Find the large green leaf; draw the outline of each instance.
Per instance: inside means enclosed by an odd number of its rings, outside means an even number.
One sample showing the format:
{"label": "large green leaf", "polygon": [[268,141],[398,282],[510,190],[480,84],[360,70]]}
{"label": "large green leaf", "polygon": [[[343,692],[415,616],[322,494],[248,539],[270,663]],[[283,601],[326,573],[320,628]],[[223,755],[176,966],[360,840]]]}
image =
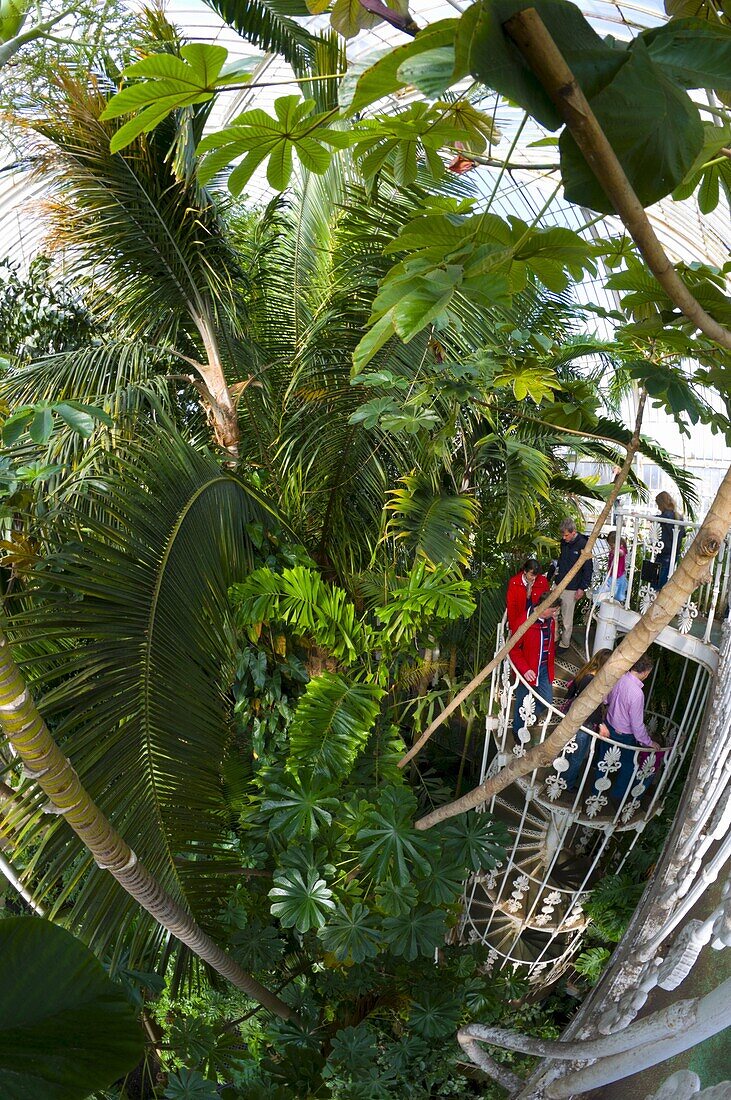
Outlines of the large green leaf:
{"label": "large green leaf", "polygon": [[479,507],[474,497],[468,494],[457,494],[435,489],[413,474],[402,479],[402,486],[391,491],[387,509],[392,513],[387,530],[395,538],[405,542],[435,565],[467,564],[472,552],[472,538],[477,522]]}
{"label": "large green leaf", "polygon": [[331,779],[343,779],[348,775],[358,755],[364,747],[379,712],[383,689],[371,683],[349,683],[337,673],[324,672],[310,680],[299,702],[290,730],[290,767],[296,771],[311,769],[315,775],[319,774]]}
{"label": "large green leaf", "polygon": [[646,45],[651,59],[665,70],[677,82],[688,88],[706,88],[725,91],[731,90],[731,26],[699,19],[688,18],[669,21],[666,25],[643,32],[640,38]]}
{"label": "large green leaf", "polygon": [[[609,85],[591,100],[592,108],[642,204],[647,207],[673,190],[686,176],[703,145],[704,134],[699,112],[687,94],[665,75],[640,41],[632,49],[630,58]],[[613,213],[614,209],[569,131],[565,130],[560,138],[561,164],[566,197],[573,202],[604,213]]]}
{"label": "large green leaf", "polygon": [[134,1011],[121,988],[112,982],[88,948],[65,930],[35,917],[12,917],[0,921],[0,947],[5,972],[0,990],[0,1095],[7,1100],[82,1100],[95,1090],[111,1084],[138,1064],[144,1049],[142,1032]]}
{"label": "large green leaf", "polygon": [[140,133],[152,130],[165,117],[173,111],[210,100],[217,88],[245,82],[252,78],[243,69],[240,62],[224,68],[228,53],[225,47],[203,43],[192,43],[181,47],[179,57],[168,52],[154,53],[127,67],[122,74],[125,79],[148,78],[141,83],[132,83],[113,96],[101,116],[103,120],[118,118],[123,115],[135,113],[135,117],[114,133],[110,145],[111,152],[116,152],[130,144]]}
{"label": "large green leaf", "polygon": [[317,930],[323,927],[330,911],[335,909],[335,903],[332,899],[332,892],[316,869],[308,869],[305,878],[300,870],[292,869],[275,875],[275,886],[269,891],[269,896],[272,900],[271,910],[284,927],[295,927],[301,934],[312,928]]}
{"label": "large green leaf", "polygon": [[329,168],[333,154],[329,147],[344,148],[351,142],[350,134],[327,125],[332,112],[312,114],[315,104],[313,99],[302,100],[298,95],[279,97],[274,104],[275,118],[259,108],[240,114],[226,129],[207,135],[199,144],[197,152],[203,157],[198,174],[201,182],[206,183],[218,172],[242,155],[243,159],[232,171],[227,185],[234,195],[238,195],[261,163],[267,160],[267,179],[274,190],[285,190],[293,171],[293,154],[296,153],[303,167],[309,171],[322,175]]}
{"label": "large green leaf", "polygon": [[358,832],[356,840],[363,846],[361,850],[361,861],[364,867],[373,869],[377,881],[382,882],[389,877],[405,886],[412,876],[412,870],[416,868],[423,872],[430,870],[427,855],[429,844],[422,835],[413,828],[414,799],[409,791],[391,788],[386,788],[379,800],[379,809],[370,811],[367,818],[366,826]]}
{"label": "large green leaf", "polygon": [[418,991],[409,1013],[409,1027],[424,1038],[431,1039],[443,1038],[456,1030],[461,1016],[464,1011],[462,1000],[454,995],[453,990],[448,987],[443,990],[428,988],[422,991]]}
{"label": "large green leaf", "polygon": [[331,796],[332,784],[325,784],[322,778],[315,775],[302,778],[292,775],[284,775],[280,783],[273,783],[267,786],[267,797],[262,804],[262,813],[271,814],[269,821],[271,829],[278,831],[287,842],[302,834],[312,841],[320,829],[330,825],[339,804],[337,799]]}
{"label": "large green leaf", "polygon": [[[548,129],[555,130],[561,126],[563,120],[539,81],[503,29],[503,23],[525,7],[523,0],[482,0],[468,9],[457,27],[456,50],[458,71],[465,70],[508,98],[520,104]],[[588,96],[609,81],[626,60],[626,51],[607,46],[588,23],[578,7],[563,0],[537,0],[531,6],[536,9]]]}
{"label": "large green leaf", "polygon": [[[446,19],[427,26],[417,34],[413,41],[400,46],[373,60],[373,55],[350,67],[341,84],[339,99],[342,107],[352,113],[361,111],[366,107],[403,87],[408,81],[408,74],[401,75],[399,71],[405,63],[425,53],[453,45],[457,19]],[[452,69],[454,69],[454,58],[452,58]]]}
{"label": "large green leaf", "polygon": [[[226,588],[250,567],[252,551],[246,527],[268,515],[255,491],[223,471],[211,457],[193,450],[170,430],[149,431],[147,441],[136,446],[127,460],[109,460],[101,488],[92,493],[98,518],[72,514],[54,549],[34,575],[34,591],[10,622],[11,636],[29,660],[27,668],[42,710],[88,791],[152,873],[205,924],[212,921],[231,880],[224,877],[238,861],[224,850],[227,824],[219,767],[229,735],[230,705],[227,695],[235,658],[235,630]],[[95,944],[121,943],[124,928],[134,919],[141,949],[148,934],[154,944],[161,931],[70,838],[63,821],[35,821],[22,840],[42,856],[42,884],[69,913],[69,921]],[[206,858],[206,874],[201,876],[196,859]]]}
{"label": "large green leaf", "polygon": [[381,941],[380,932],[367,907],[360,902],[356,902],[349,911],[341,905],[320,931],[319,935],[326,950],[334,954],[336,958],[342,961],[349,960],[358,963],[377,955]]}
{"label": "large green leaf", "polygon": [[387,917],[383,923],[383,930],[391,951],[394,955],[402,955],[409,961],[413,961],[420,956],[432,957],[436,949],[443,945],[446,933],[445,916],[443,912],[431,910],[421,906],[403,914]]}

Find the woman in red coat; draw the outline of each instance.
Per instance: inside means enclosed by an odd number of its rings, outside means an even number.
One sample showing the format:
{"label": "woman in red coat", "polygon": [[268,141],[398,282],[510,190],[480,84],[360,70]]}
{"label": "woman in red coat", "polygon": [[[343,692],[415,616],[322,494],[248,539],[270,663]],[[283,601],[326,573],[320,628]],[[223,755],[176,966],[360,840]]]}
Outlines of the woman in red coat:
{"label": "woman in red coat", "polygon": [[541,571],[539,562],[534,558],[529,558],[524,562],[520,571],[509,580],[507,592],[507,618],[509,631],[512,635],[549,591],[548,581]]}
{"label": "woman in red coat", "polygon": [[[510,654],[511,663],[542,698],[549,702],[553,700],[552,686],[554,674],[555,636],[555,608],[551,608],[541,620],[536,620]],[[541,602],[549,590],[548,581],[541,571],[539,562],[533,557],[524,562],[520,571],[509,580],[506,599],[508,628],[512,636]],[[516,732],[523,724],[519,711],[529,690],[519,681],[515,693],[514,728]],[[543,709],[538,705],[535,713]]]}

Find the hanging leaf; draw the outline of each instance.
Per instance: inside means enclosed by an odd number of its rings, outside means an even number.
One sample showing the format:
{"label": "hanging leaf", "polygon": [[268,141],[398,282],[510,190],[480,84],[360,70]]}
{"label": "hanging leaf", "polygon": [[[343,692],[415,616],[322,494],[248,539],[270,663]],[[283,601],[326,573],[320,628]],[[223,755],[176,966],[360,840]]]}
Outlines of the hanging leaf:
{"label": "hanging leaf", "polygon": [[359,0],[335,0],[331,16],[331,27],[347,39],[354,38],[361,30],[373,28],[380,20],[379,16],[370,12],[360,4]]}
{"label": "hanging leaf", "polygon": [[351,114],[362,111],[366,107],[403,87],[406,82],[397,75],[402,65],[425,52],[452,46],[458,21],[454,19],[445,19],[434,23],[420,31],[412,41],[377,57],[370,60],[366,57],[365,61],[350,67],[341,84],[339,95],[340,106]]}
{"label": "hanging leaf", "polygon": [[694,18],[673,20],[662,26],[644,32],[638,37],[646,46],[652,61],[661,66],[672,79],[687,88],[705,88],[724,91],[731,91],[731,26]]}
{"label": "hanging leaf", "polygon": [[[687,175],[703,145],[704,134],[699,112],[687,94],[667,77],[659,66],[653,63],[644,44],[636,42],[629,59],[612,82],[591,101],[592,108],[642,204],[647,207],[672,191]],[[614,209],[567,129],[560,137],[561,165],[566,197],[570,201],[604,213],[613,213]]]}
{"label": "hanging leaf", "polygon": [[310,869],[305,880],[301,871],[292,869],[275,875],[275,885],[268,895],[272,900],[271,911],[280,921],[284,928],[294,927],[303,934],[312,928],[319,929],[325,924],[330,911],[335,909],[335,904],[332,900],[332,892],[317,870]]}
{"label": "hanging leaf", "polygon": [[413,85],[428,98],[433,99],[443,94],[452,84],[455,65],[455,53],[453,44],[429,50],[415,55],[402,62],[397,71],[397,79],[404,84]]}
{"label": "hanging leaf", "polygon": [[0,992],[0,1094],[4,1100],[76,1100],[110,1084],[133,1068],[142,1056],[144,1045],[140,1026],[122,988],[113,983],[89,949],[64,929],[38,918],[10,917],[0,921],[0,949],[4,963],[4,974]]}
{"label": "hanging leaf", "polygon": [[[523,0],[483,0],[469,8],[458,24],[456,39],[457,71],[467,71],[487,85],[521,106],[550,131],[557,130],[563,123],[561,116],[527,63],[504,31],[503,24],[526,6]],[[535,8],[588,96],[608,82],[624,63],[628,54],[623,48],[611,48],[598,36],[576,6],[563,0],[535,0],[531,7]]]}

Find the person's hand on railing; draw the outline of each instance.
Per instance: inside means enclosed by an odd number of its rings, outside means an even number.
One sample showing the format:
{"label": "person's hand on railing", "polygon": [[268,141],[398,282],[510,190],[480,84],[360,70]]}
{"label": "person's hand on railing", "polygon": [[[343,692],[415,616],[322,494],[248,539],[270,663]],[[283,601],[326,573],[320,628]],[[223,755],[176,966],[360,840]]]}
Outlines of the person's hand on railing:
{"label": "person's hand on railing", "polygon": [[598,731],[600,737],[607,738],[611,735],[608,727],[605,722],[600,722],[598,727]]}
{"label": "person's hand on railing", "polygon": [[534,684],[537,680],[537,676],[536,672],[532,670],[528,670],[525,674],[524,678],[528,684]]}

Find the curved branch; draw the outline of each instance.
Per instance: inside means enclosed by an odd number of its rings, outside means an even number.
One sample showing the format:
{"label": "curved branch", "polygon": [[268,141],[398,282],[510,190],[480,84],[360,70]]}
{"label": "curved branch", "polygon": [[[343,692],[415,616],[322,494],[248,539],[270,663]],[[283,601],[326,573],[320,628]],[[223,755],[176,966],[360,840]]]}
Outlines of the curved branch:
{"label": "curved branch", "polygon": [[664,250],[622,166],[567,63],[536,10],[527,7],[505,22],[504,28],[560,113],[589,166],[629,232],[652,273],[673,302],[704,334],[722,346],[731,350],[731,331],[712,318],[703,308],[682,280]]}

